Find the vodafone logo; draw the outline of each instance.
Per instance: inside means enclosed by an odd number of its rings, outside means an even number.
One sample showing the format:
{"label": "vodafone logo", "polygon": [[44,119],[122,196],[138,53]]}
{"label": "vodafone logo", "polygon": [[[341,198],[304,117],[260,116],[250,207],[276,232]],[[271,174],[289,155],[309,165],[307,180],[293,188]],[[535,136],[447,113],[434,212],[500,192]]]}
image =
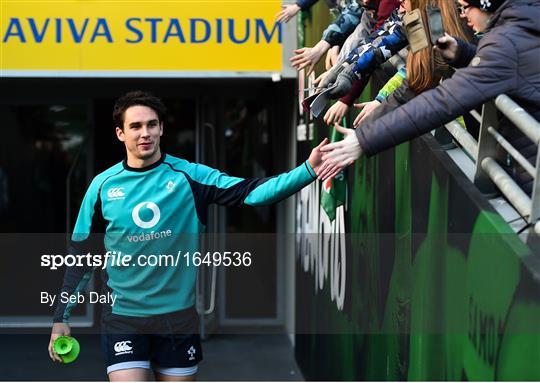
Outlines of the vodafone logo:
{"label": "vodafone logo", "polygon": [[132,355],[133,351],[132,352],[133,347],[131,345],[130,347],[131,341],[122,341],[114,344],[114,351],[117,353],[114,355],[119,355],[131,353]]}
{"label": "vodafone logo", "polygon": [[[153,202],[142,202],[135,206],[132,212],[132,218],[135,224],[141,228],[146,229],[152,228],[159,222],[160,218],[160,210],[158,206]],[[142,220],[140,217],[140,211],[143,207],[152,211],[153,215],[151,219],[147,221]]]}

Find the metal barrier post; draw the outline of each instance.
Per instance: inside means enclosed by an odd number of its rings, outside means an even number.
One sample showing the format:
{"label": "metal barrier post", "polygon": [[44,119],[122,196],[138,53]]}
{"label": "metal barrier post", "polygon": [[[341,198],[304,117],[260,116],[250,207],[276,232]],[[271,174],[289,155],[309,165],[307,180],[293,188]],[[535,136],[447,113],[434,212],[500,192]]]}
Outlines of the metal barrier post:
{"label": "metal barrier post", "polygon": [[536,164],[536,173],[534,179],[532,194],[532,201],[531,212],[528,223],[535,225],[529,231],[527,238],[527,242],[531,248],[540,249],[540,184],[539,169],[540,171],[540,157],[537,151]]}
{"label": "metal barrier post", "polygon": [[[476,163],[474,182],[480,191],[488,198],[497,195],[500,189],[503,195],[529,225],[530,229],[527,233],[527,243],[535,253],[540,254],[540,155],[538,148],[540,141],[540,123],[506,95],[501,94],[494,100],[484,104],[481,118],[474,109],[470,114],[481,123],[478,143],[455,121],[446,124],[446,130],[458,141],[465,151]],[[500,111],[527,137],[536,145],[536,167],[520,152],[502,135],[498,131],[499,124],[498,111]],[[531,199],[501,165],[497,163],[496,158],[499,146],[534,179]]]}
{"label": "metal barrier post", "polygon": [[461,145],[466,154],[470,157],[473,162],[476,162],[478,155],[478,143],[466,129],[462,127],[460,123],[454,120],[444,125],[448,131],[457,142]]}
{"label": "metal barrier post", "polygon": [[474,183],[482,193],[488,196],[495,195],[498,193],[497,188],[488,175],[482,167],[482,163],[485,158],[495,158],[497,151],[497,142],[493,136],[489,133],[488,128],[491,127],[498,129],[497,109],[494,102],[491,101],[484,104],[482,111],[482,119],[480,129],[478,144],[478,156],[476,160],[476,170],[474,179]]}
{"label": "metal barrier post", "polygon": [[[536,243],[538,247],[540,228],[539,222],[540,218],[540,179],[539,175],[540,163],[540,159],[538,155],[538,145],[540,142],[540,123],[535,118],[531,116],[522,108],[506,95],[502,94],[495,98],[495,106],[519,129],[537,146],[536,166],[533,170],[532,167],[525,158],[519,159],[520,153],[518,156],[514,156],[518,161],[534,179],[531,202],[531,210],[527,220],[533,227],[529,232],[527,239],[528,244]],[[527,163],[522,164],[523,160]]]}
{"label": "metal barrier post", "polygon": [[540,144],[540,123],[535,118],[530,115],[510,98],[504,94],[501,94],[495,99],[495,103],[498,109],[507,117],[512,121],[514,125],[518,128],[536,145]]}

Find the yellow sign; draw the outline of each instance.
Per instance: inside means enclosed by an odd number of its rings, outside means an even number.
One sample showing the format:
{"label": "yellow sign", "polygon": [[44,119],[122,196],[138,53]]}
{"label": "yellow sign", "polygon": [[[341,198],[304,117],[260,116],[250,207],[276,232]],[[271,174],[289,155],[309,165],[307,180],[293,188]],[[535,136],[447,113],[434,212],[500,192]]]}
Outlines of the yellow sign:
{"label": "yellow sign", "polygon": [[81,0],[47,1],[1,0],[1,29],[0,64],[3,71],[162,71],[263,71],[280,72],[282,68],[282,26],[275,22],[275,15],[280,9],[281,0],[274,1],[246,0],[228,1],[224,0],[120,1]]}

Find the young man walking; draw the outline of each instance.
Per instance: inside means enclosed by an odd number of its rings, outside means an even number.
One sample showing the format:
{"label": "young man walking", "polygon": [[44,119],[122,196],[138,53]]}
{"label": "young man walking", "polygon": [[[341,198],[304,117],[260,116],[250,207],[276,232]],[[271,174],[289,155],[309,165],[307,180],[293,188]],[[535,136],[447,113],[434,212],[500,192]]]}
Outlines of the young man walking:
{"label": "young man walking", "polygon": [[[313,150],[307,161],[289,172],[274,177],[246,179],[232,177],[211,168],[162,153],[160,149],[160,140],[164,130],[163,122],[166,110],[161,100],[148,93],[137,91],[122,96],[115,104],[113,114],[118,139],[125,144],[127,159],[96,176],[89,187],[82,203],[72,237],[72,250],[81,255],[92,251],[93,233],[104,233],[104,239],[100,241],[107,253],[116,255],[118,259],[106,264],[102,271],[104,286],[113,303],[103,304],[102,327],[102,345],[107,363],[107,373],[111,381],[136,381],[147,380],[151,369],[158,380],[176,381],[195,380],[198,362],[202,359],[200,340],[198,333],[198,316],[195,310],[195,291],[197,268],[182,258],[174,267],[150,267],[140,263],[141,257],[150,254],[175,254],[179,251],[197,251],[199,233],[204,231],[208,205],[215,203],[228,206],[252,205],[257,206],[276,203],[290,196],[315,180],[322,161],[320,148],[325,144],[326,140]],[[74,304],[59,302],[56,307],[48,353],[53,360],[61,361],[51,347],[57,336],[70,335],[69,316]],[[75,295],[83,290],[93,271],[93,267],[68,267],[65,273],[62,294]],[[127,263],[117,261],[128,255],[140,255]]]}

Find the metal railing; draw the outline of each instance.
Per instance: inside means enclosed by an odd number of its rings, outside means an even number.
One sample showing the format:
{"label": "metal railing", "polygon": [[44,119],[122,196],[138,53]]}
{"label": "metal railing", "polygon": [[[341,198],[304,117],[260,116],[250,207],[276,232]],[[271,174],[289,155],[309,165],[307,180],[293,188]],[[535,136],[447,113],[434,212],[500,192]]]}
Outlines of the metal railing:
{"label": "metal railing", "polygon": [[[534,232],[540,235],[540,159],[537,152],[536,160],[536,166],[534,166],[498,132],[499,123],[497,111],[502,113],[527,137],[535,144],[538,152],[538,146],[540,142],[540,123],[506,95],[501,94],[495,100],[484,104],[481,117],[474,109],[470,114],[481,124],[478,143],[464,127],[455,120],[446,124],[446,128],[463,149],[476,164],[474,183],[485,194],[495,194],[499,190],[514,208],[534,230],[529,230],[529,234]],[[533,178],[533,187],[531,197],[527,194],[495,159],[500,146]]]}

